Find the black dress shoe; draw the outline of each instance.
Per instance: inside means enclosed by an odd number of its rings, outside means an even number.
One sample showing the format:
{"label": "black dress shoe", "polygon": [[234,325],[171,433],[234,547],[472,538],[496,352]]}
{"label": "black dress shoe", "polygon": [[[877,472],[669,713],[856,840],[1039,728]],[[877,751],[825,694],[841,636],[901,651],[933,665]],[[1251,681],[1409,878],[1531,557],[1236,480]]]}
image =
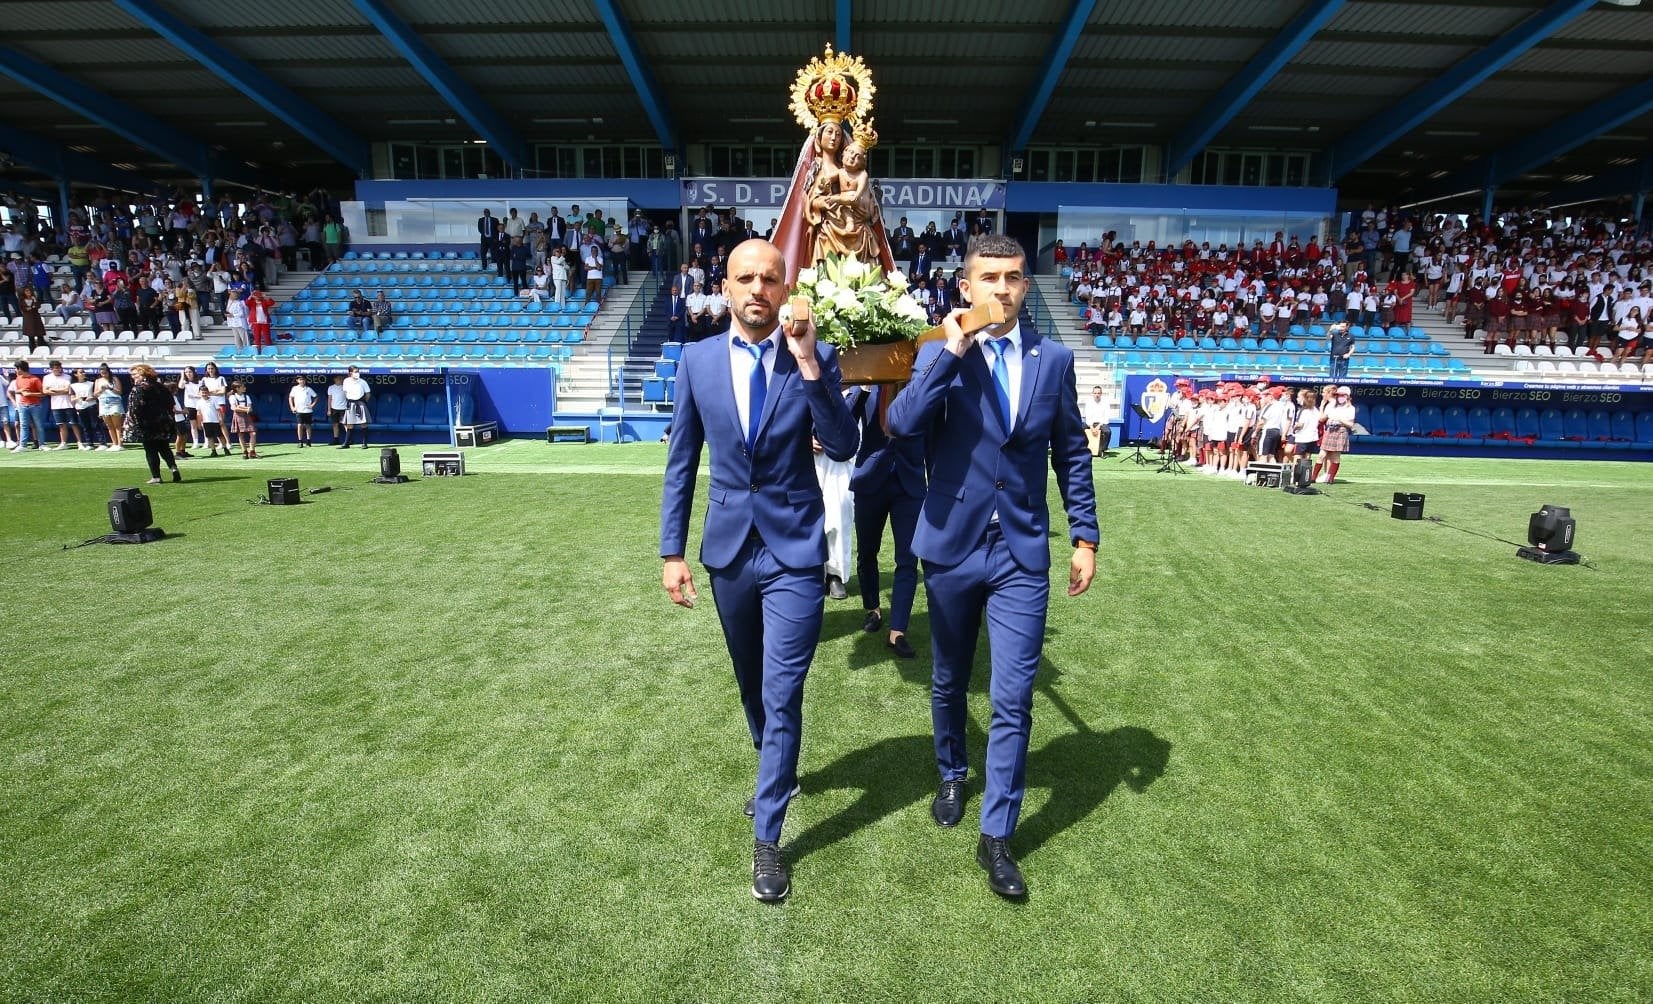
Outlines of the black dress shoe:
{"label": "black dress shoe", "polygon": [[887,645],[899,658],[908,659],[915,658],[917,654],[904,633],[891,640],[887,641]]}
{"label": "black dress shoe", "polygon": [[993,892],[1003,897],[1016,899],[1027,896],[1026,885],[1020,870],[1009,849],[1007,839],[990,837],[983,833],[979,839],[976,854],[977,863],[987,871],[988,883]]}
{"label": "black dress shoe", "polygon": [[[755,796],[748,798],[744,805],[743,813],[746,817],[751,818],[755,816]],[[801,792],[801,785],[795,785],[788,795],[788,800],[798,796]]]}
{"label": "black dress shoe", "polygon": [[932,817],[939,827],[950,828],[956,826],[962,818],[965,798],[964,793],[965,779],[942,781],[931,807]]}
{"label": "black dress shoe", "polygon": [[790,890],[789,872],[777,842],[754,841],[752,895],[761,902],[779,902],[785,899]]}
{"label": "black dress shoe", "polygon": [[827,576],[827,582],[829,597],[835,600],[841,600],[846,599],[848,594],[842,579],[837,576]]}
{"label": "black dress shoe", "polygon": [[862,625],[862,631],[868,633],[873,633],[878,631],[882,627],[883,619],[879,610],[874,609],[867,612]]}

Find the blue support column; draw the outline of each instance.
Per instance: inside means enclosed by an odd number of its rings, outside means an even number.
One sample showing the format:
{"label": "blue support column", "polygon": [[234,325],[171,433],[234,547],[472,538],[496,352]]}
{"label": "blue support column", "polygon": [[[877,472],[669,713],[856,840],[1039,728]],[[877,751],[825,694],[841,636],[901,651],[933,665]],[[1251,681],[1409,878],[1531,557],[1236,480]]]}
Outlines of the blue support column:
{"label": "blue support column", "polygon": [[203,203],[209,203],[214,197],[213,183],[211,177],[203,177],[199,179],[202,190],[202,195]]}
{"label": "blue support column", "polygon": [[151,150],[197,175],[215,175],[252,184],[249,173],[239,168],[220,169],[219,160],[206,144],[154,117],[69,77],[55,69],[13,49],[0,47],[0,73],[147,150]]}
{"label": "blue support column", "polygon": [[836,0],[835,31],[835,50],[839,52],[850,52],[852,45],[852,32],[851,28],[852,8],[852,0]]}
{"label": "blue support column", "polygon": [[1593,6],[1596,0],[1556,0],[1545,8],[1376,116],[1354,128],[1328,152],[1330,180],[1336,181],[1439,112]]}
{"label": "blue support column", "polygon": [[70,218],[70,210],[72,199],[71,183],[67,177],[58,177],[58,202],[60,213],[57,230],[60,236],[60,241],[66,240]]}
{"label": "blue support column", "polygon": [[1496,188],[1490,185],[1483,190],[1483,196],[1481,216],[1483,223],[1490,223],[1492,218]]}
{"label": "blue support column", "polygon": [[152,0],[114,0],[115,6],[143,24],[341,163],[364,178],[372,170],[368,145],[350,130]]}
{"label": "blue support column", "polygon": [[527,166],[529,159],[526,145],[515,129],[420,36],[416,30],[389,7],[385,0],[352,0],[356,8],[442,97],[447,104],[476,131],[513,170],[520,170]]}
{"label": "blue support column", "polygon": [[1205,147],[1343,7],[1345,0],[1309,0],[1304,9],[1273,38],[1192,117],[1176,135],[1166,150],[1165,174],[1168,180],[1194,159]]}
{"label": "blue support column", "polygon": [[638,97],[664,151],[678,156],[681,165],[682,157],[676,126],[662,89],[654,77],[644,56],[615,0],[593,0],[594,8],[602,21],[618,56],[628,74]]}
{"label": "blue support column", "polygon": [[1072,5],[1035,80],[1034,84],[1019,114],[1013,131],[1008,138],[1004,151],[1006,162],[1015,153],[1025,149],[1046,109],[1088,19],[1094,9],[1096,0],[1073,0]]}

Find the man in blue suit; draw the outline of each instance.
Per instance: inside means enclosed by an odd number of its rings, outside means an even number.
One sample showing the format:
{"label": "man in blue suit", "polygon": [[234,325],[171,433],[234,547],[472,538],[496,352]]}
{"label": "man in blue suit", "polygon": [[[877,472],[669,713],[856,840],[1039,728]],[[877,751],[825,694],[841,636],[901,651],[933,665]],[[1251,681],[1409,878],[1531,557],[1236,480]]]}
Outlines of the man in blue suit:
{"label": "man in blue suit", "polygon": [[894,546],[894,571],[892,580],[887,645],[899,658],[914,658],[917,654],[906,636],[917,586],[917,561],[911,546],[925,491],[923,443],[916,437],[893,439],[888,434],[886,413],[896,388],[889,384],[854,388],[846,398],[860,428],[860,447],[850,482],[853,497],[857,558],[857,576],[866,612],[862,630],[871,634],[886,626],[880,602],[879,554],[886,524],[890,525]]}
{"label": "man in blue suit", "polygon": [[1082,595],[1092,582],[1098,533],[1091,465],[1077,402],[1073,352],[1018,326],[1017,316],[1028,288],[1025,251],[1013,237],[990,235],[975,239],[966,255],[958,293],[975,304],[994,297],[1004,306],[1006,322],[974,337],[964,336],[954,313],[945,320],[947,340],[925,344],[915,361],[914,379],[892,403],[887,418],[892,436],[926,436],[929,486],[914,539],[914,551],[924,562],[933,654],[932,719],[941,782],[931,815],[944,828],[962,819],[967,771],[965,743],[966,697],[981,619],[985,610],[991,658],[990,721],[976,858],[994,892],[1015,899],[1026,895],[1025,881],[1009,847],[1023,800],[1034,680],[1041,657],[1050,592],[1046,471],[1054,469],[1073,544],[1067,595]]}
{"label": "man in blue suit", "polygon": [[661,514],[662,585],[674,603],[692,608],[697,594],[685,556],[688,523],[703,444],[711,444],[710,490],[699,558],[706,567],[752,739],[759,753],[756,789],[747,813],[754,818],[753,896],[768,903],[783,900],[790,890],[790,876],[778,845],[787,804],[796,792],[804,681],[820,635],[824,610],[825,510],[813,460],[812,436],[834,460],[854,457],[858,431],[840,392],[841,376],[833,348],[817,344],[813,324],[802,320],[783,333],[778,314],[787,296],[785,263],[778,249],[765,241],[746,241],[731,254],[724,289],[733,314],[730,332],[686,346],[677,374],[677,399],[670,433]]}

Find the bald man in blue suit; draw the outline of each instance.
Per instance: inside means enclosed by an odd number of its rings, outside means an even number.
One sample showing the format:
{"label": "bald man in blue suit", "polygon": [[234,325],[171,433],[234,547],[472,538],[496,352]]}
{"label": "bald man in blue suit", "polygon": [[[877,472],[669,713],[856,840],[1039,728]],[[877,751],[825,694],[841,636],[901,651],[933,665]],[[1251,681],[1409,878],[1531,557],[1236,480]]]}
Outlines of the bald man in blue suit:
{"label": "bald man in blue suit", "polygon": [[967,771],[965,743],[966,698],[980,625],[985,612],[991,658],[991,713],[976,858],[994,892],[1011,899],[1026,896],[1026,883],[1009,847],[1024,796],[1034,679],[1041,658],[1049,600],[1051,559],[1048,538],[1047,470],[1055,473],[1074,548],[1069,569],[1068,596],[1082,595],[1092,582],[1098,533],[1092,472],[1078,403],[1072,351],[1019,326],[1016,318],[1028,288],[1025,251],[1013,238],[989,234],[971,242],[958,292],[974,304],[997,298],[1008,320],[973,337],[963,334],[955,312],[945,320],[946,340],[925,344],[915,362],[913,381],[893,400],[886,418],[892,436],[926,436],[929,484],[912,548],[923,561],[932,641],[932,721],[941,783],[931,811],[937,825],[952,827],[962,819]]}
{"label": "bald man in blue suit", "polygon": [[711,445],[710,489],[699,557],[706,568],[754,746],[759,750],[757,781],[749,812],[754,818],[753,896],[764,902],[780,902],[790,891],[790,874],[778,845],[786,808],[797,787],[804,682],[821,632],[825,595],[825,508],[814,465],[812,438],[836,461],[855,456],[859,430],[840,392],[841,375],[833,348],[817,344],[812,322],[795,322],[784,332],[778,314],[786,296],[786,266],[778,249],[763,240],[741,243],[730,255],[724,289],[731,306],[731,331],[687,346],[679,366],[661,509],[662,584],[674,603],[692,608],[697,594],[685,557],[689,516],[703,445]]}

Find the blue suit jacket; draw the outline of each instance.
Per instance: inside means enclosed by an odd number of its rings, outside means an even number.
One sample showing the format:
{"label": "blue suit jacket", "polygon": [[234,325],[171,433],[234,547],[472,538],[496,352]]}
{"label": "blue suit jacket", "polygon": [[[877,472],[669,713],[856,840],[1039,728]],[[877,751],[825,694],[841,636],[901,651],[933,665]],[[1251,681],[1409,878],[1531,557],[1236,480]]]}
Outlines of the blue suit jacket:
{"label": "blue suit jacket", "polygon": [[929,342],[919,350],[912,383],[896,397],[886,417],[894,436],[926,436],[929,485],[914,541],[915,555],[945,566],[962,561],[978,543],[997,509],[1002,534],[1016,563],[1028,571],[1047,571],[1050,566],[1046,469],[1053,470],[1068,517],[1071,540],[1098,541],[1092,466],[1077,400],[1073,352],[1024,328],[1022,332],[1022,376],[1016,424],[1007,437],[1000,419],[991,374],[981,350],[973,348],[961,358],[946,351],[944,341]]}
{"label": "blue suit jacket", "polygon": [[858,438],[855,422],[841,395],[841,377],[834,348],[820,343],[816,350],[823,374],[818,381],[802,381],[795,360],[781,343],[764,403],[757,439],[749,452],[736,407],[729,356],[729,333],[686,346],[677,371],[675,408],[670,432],[661,511],[660,555],[664,557],[684,554],[690,512],[703,444],[712,443],[710,486],[700,554],[704,566],[722,569],[734,561],[754,527],[782,566],[798,569],[821,565],[826,559],[823,495],[815,472],[812,435],[832,459],[845,462],[855,455]]}
{"label": "blue suit jacket", "polygon": [[863,494],[885,492],[893,496],[922,499],[926,491],[923,442],[919,437],[889,438],[877,420],[881,398],[892,389],[885,384],[868,387],[856,387],[845,397],[860,429],[860,446],[855,459],[856,465],[850,480],[851,491]]}

